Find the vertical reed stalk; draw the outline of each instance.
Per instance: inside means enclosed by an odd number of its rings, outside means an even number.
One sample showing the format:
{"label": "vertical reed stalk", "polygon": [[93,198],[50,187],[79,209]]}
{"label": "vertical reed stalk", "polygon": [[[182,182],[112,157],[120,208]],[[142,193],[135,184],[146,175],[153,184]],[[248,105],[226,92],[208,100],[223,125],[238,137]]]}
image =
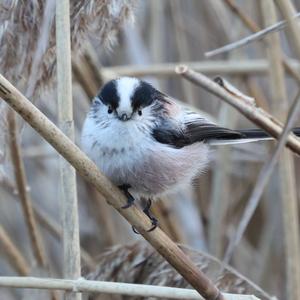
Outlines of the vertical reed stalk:
{"label": "vertical reed stalk", "polygon": [[[226,214],[229,206],[230,184],[231,184],[230,177],[231,152],[229,147],[223,147],[218,150],[218,154],[216,160],[216,165],[214,173],[212,175],[212,180],[211,195],[209,211],[209,218],[208,241],[210,253],[218,258],[222,257],[224,246],[224,227]],[[236,122],[237,116],[234,112],[230,111],[230,107],[226,103],[222,103],[221,106],[219,116],[219,121],[221,126],[232,126]]]}
{"label": "vertical reed stalk", "polygon": [[[58,109],[59,125],[63,132],[72,140],[74,140],[73,106],[72,99],[71,55],[70,38],[70,9],[68,0],[56,0],[56,35],[57,57],[57,71]],[[80,255],[79,228],[76,183],[76,176],[74,168],[64,159],[60,156],[61,195],[63,231],[64,251],[64,278],[77,279],[81,276]],[[70,293],[66,293],[65,298],[80,300],[82,294]]]}
{"label": "vertical reed stalk", "polygon": [[[171,14],[172,14],[172,21],[174,25],[174,34],[176,45],[177,50],[178,48],[178,61],[190,61],[190,49],[187,40],[186,36],[181,28],[184,28],[183,7],[180,6],[184,3],[178,0],[174,0],[169,2]],[[194,94],[191,84],[183,80],[181,83],[183,91],[183,96],[186,102],[191,105],[195,104]],[[187,5],[187,3],[184,4]]]}
{"label": "vertical reed stalk", "polygon": [[[285,150],[279,163],[278,183],[281,192],[280,196],[283,222],[283,230],[287,283],[286,290],[287,295],[286,299],[295,300],[300,298],[300,288],[299,284],[300,278],[299,234],[298,221],[298,209],[295,176],[295,169],[293,157],[287,150]],[[267,36],[268,48],[268,55],[270,66],[270,77],[272,92],[272,98],[271,109],[276,117],[281,120],[285,118],[288,106],[287,96],[284,78],[284,70],[281,63],[282,59],[282,54],[279,37],[279,33],[272,33]],[[273,0],[266,0],[261,2],[262,11],[266,26],[276,23],[277,19],[275,7]]]}

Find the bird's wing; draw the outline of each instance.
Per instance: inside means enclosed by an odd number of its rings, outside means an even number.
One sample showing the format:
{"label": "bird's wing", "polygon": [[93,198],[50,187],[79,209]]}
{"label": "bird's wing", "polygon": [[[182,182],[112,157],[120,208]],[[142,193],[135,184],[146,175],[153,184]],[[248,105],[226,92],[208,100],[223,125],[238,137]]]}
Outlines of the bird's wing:
{"label": "bird's wing", "polygon": [[153,130],[152,135],[156,141],[161,142],[159,143],[167,144],[176,148],[180,148],[198,142],[202,141],[206,142],[212,139],[237,139],[243,136],[240,132],[218,126],[200,115],[186,109],[181,109],[177,114],[173,114],[171,118],[166,118],[157,125]]}
{"label": "bird's wing", "polygon": [[185,134],[189,136],[192,143],[199,141],[205,141],[213,139],[236,139],[240,138],[244,135],[237,131],[219,126],[216,124],[210,121],[198,114],[188,110],[186,110],[184,115],[183,122],[184,126]]}

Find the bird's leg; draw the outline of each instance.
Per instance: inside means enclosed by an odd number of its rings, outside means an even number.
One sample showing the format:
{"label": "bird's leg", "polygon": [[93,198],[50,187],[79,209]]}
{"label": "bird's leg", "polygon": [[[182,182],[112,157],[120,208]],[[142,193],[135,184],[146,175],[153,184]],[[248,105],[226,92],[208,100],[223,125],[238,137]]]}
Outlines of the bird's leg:
{"label": "bird's leg", "polygon": [[152,204],[152,200],[150,199],[148,199],[147,203],[144,209],[143,210],[143,211],[148,217],[151,221],[152,223],[152,227],[147,231],[149,232],[153,231],[158,225],[158,220],[151,214],[150,209],[150,208]]}
{"label": "bird's leg", "polygon": [[134,198],[129,192],[128,190],[131,186],[128,184],[124,184],[119,186],[118,186],[120,190],[122,190],[125,195],[127,199],[127,204],[123,206],[122,205],[122,209],[126,209],[130,207],[134,204],[135,199]]}

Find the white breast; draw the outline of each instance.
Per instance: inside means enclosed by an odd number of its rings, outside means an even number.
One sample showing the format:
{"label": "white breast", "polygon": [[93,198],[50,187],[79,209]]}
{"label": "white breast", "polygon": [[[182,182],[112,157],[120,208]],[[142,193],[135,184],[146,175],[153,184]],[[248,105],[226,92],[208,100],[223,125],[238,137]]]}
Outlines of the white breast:
{"label": "white breast", "polygon": [[206,167],[208,160],[208,146],[202,143],[198,143],[178,149],[159,143],[152,139],[149,133],[146,134],[134,126],[134,123],[117,121],[114,125],[101,128],[97,125],[95,119],[87,118],[83,128],[82,137],[82,146],[84,150],[98,166],[101,171],[117,185],[127,184],[131,185],[134,193],[145,196],[153,196],[163,194],[187,184],[201,171]]}
{"label": "white breast", "polygon": [[83,126],[81,142],[83,149],[91,159],[95,162],[102,172],[112,180],[116,184],[122,184],[122,182],[135,167],[143,158],[151,145],[150,141],[143,132],[137,129],[131,121],[124,122],[117,120],[113,121],[113,124],[104,128],[98,128],[95,119],[87,118]]}

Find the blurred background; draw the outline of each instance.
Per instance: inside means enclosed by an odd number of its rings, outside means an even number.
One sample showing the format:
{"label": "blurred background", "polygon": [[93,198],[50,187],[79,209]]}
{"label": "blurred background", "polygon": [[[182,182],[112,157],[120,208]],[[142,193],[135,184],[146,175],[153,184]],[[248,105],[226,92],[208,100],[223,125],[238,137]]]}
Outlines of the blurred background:
{"label": "blurred background", "polygon": [[[133,76],[143,78],[165,93],[211,116],[217,123],[230,128],[256,128],[245,117],[224,102],[176,74],[174,69],[177,64],[188,62],[192,68],[212,78],[219,75],[228,80],[242,92],[256,99],[257,104],[284,122],[290,105],[298,91],[299,81],[276,62],[282,51],[285,58],[299,74],[299,63],[286,29],[280,32],[278,37],[271,35],[238,49],[208,58],[204,56],[206,52],[242,38],[283,18],[272,0],[233,1],[225,0],[172,0],[130,1],[76,1],[72,4],[73,86],[74,114],[76,141],[79,146],[81,128],[92,99],[107,80],[121,76]],[[17,187],[11,139],[12,129],[7,121],[8,107],[1,101],[0,109],[0,275],[41,275],[62,276],[62,260],[60,182],[58,155],[33,129],[18,118],[16,131],[27,180],[26,192],[32,203],[47,260],[46,270],[40,266],[33,251]],[[215,147],[208,170],[194,181],[192,186],[153,205],[153,213],[159,219],[161,228],[176,242],[211,255],[222,261],[230,239],[235,233],[258,177],[259,172],[276,143],[270,141],[240,145]],[[230,265],[268,293],[283,299],[296,299],[291,291],[293,287],[294,264],[298,264],[298,203],[300,190],[299,173],[300,159],[286,150],[268,183],[253,216],[230,261]],[[57,125],[55,48],[53,1],[28,2],[3,0],[0,14],[0,47],[1,73],[23,92],[49,118]],[[77,181],[81,246],[84,251],[82,260],[83,272],[94,278],[134,282],[130,274],[99,276],[93,272],[104,268],[103,254],[109,247],[134,243],[136,252],[147,251],[142,237],[133,233],[131,227],[93,188],[78,176]],[[28,291],[13,289],[0,289],[1,299],[28,299]],[[24,258],[22,270],[11,254],[12,245],[6,243],[8,237]],[[121,255],[122,245],[109,252],[128,262],[130,258]],[[300,6],[299,0],[293,2],[296,7]],[[116,262],[116,256],[111,256],[111,262]],[[275,19],[270,12],[276,10]],[[239,15],[234,7],[240,8]]]}

